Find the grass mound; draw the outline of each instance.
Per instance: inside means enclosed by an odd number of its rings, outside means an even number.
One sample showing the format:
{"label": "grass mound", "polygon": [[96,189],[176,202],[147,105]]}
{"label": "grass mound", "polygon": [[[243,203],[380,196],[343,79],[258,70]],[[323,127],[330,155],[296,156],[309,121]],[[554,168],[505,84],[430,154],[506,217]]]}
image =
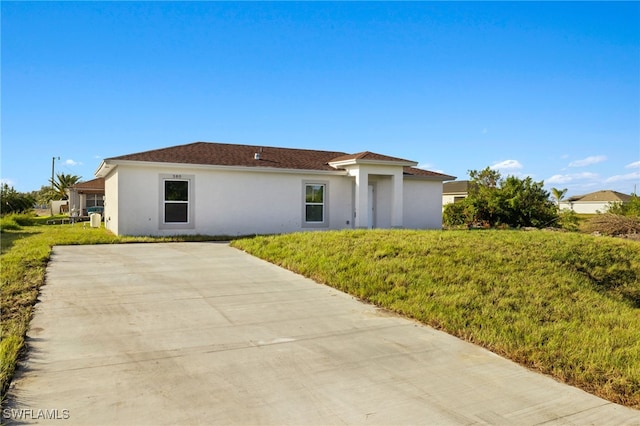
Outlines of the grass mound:
{"label": "grass mound", "polygon": [[640,245],[634,242],[569,233],[506,231],[403,231],[351,231],[304,233],[236,240],[232,245],[318,281],[330,285],[367,301],[411,317],[487,348],[527,366],[615,402],[640,409],[640,280]]}

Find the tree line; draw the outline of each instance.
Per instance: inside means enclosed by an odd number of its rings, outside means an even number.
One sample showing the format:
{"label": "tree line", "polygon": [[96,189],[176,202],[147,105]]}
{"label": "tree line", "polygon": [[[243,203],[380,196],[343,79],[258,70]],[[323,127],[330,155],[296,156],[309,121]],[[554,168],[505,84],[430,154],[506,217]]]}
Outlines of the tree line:
{"label": "tree line", "polygon": [[45,185],[41,186],[40,190],[23,193],[17,191],[11,186],[5,183],[0,186],[0,214],[18,213],[28,211],[34,208],[35,205],[46,205],[53,200],[62,200],[67,198],[67,189],[81,181],[81,177],[77,175],[58,173],[53,181],[49,180],[49,185]]}

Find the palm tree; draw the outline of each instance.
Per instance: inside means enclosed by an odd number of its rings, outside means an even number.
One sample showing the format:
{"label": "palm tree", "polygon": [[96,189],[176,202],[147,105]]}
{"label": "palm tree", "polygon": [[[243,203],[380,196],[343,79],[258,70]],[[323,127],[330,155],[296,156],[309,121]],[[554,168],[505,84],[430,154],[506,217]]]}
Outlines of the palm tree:
{"label": "palm tree", "polygon": [[80,176],[68,174],[60,173],[56,175],[56,181],[52,182],[53,189],[54,193],[54,198],[60,199],[64,199],[68,196],[67,193],[67,189],[72,186],[76,184],[81,180]]}
{"label": "palm tree", "polygon": [[561,200],[563,199],[568,189],[566,188],[560,190],[556,188],[551,189],[553,197],[556,199],[556,203],[559,210]]}

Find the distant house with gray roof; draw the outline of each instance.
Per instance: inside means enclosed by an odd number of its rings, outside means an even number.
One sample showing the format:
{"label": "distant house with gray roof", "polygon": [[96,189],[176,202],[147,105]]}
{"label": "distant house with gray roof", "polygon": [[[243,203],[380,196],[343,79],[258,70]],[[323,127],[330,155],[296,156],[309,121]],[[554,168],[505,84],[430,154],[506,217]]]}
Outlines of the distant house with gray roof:
{"label": "distant house with gray roof", "polygon": [[443,207],[448,204],[458,202],[462,200],[467,197],[469,193],[470,187],[473,183],[468,180],[464,180],[460,181],[452,181],[443,183],[443,190],[442,197]]}
{"label": "distant house with gray roof", "polygon": [[612,203],[627,203],[631,199],[630,195],[611,190],[602,190],[582,195],[573,196],[561,201],[559,205],[560,209],[572,210],[577,213],[589,214],[602,213],[606,212]]}

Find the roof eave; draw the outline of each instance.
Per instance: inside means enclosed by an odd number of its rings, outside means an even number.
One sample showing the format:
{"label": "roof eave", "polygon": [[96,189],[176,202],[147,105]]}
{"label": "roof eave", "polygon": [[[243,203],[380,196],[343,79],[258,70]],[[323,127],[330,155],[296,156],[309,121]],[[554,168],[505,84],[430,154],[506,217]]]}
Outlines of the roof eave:
{"label": "roof eave", "polygon": [[268,167],[235,165],[215,165],[205,164],[183,163],[164,162],[129,160],[105,160],[109,162],[103,167],[103,164],[96,173],[102,169],[106,170],[105,175],[109,174],[116,166],[131,166],[154,167],[172,168],[176,169],[180,168],[195,169],[222,170],[229,171],[256,172],[279,173],[296,173],[313,174],[336,175],[344,176],[348,173],[343,170],[330,170],[308,169]]}
{"label": "roof eave", "polygon": [[395,161],[385,160],[363,159],[352,158],[352,159],[343,160],[337,161],[331,161],[328,163],[331,167],[338,168],[342,168],[357,165],[374,165],[391,166],[410,167],[414,167],[418,165],[418,163],[413,161]]}
{"label": "roof eave", "polygon": [[427,175],[415,175],[405,174],[403,179],[417,180],[421,180],[440,181],[442,182],[456,179],[456,177],[447,175],[435,175],[431,176]]}
{"label": "roof eave", "polygon": [[105,177],[111,172],[112,168],[112,161],[114,160],[105,159],[107,160],[102,160],[100,164],[94,173],[94,175],[98,178],[103,178]]}

